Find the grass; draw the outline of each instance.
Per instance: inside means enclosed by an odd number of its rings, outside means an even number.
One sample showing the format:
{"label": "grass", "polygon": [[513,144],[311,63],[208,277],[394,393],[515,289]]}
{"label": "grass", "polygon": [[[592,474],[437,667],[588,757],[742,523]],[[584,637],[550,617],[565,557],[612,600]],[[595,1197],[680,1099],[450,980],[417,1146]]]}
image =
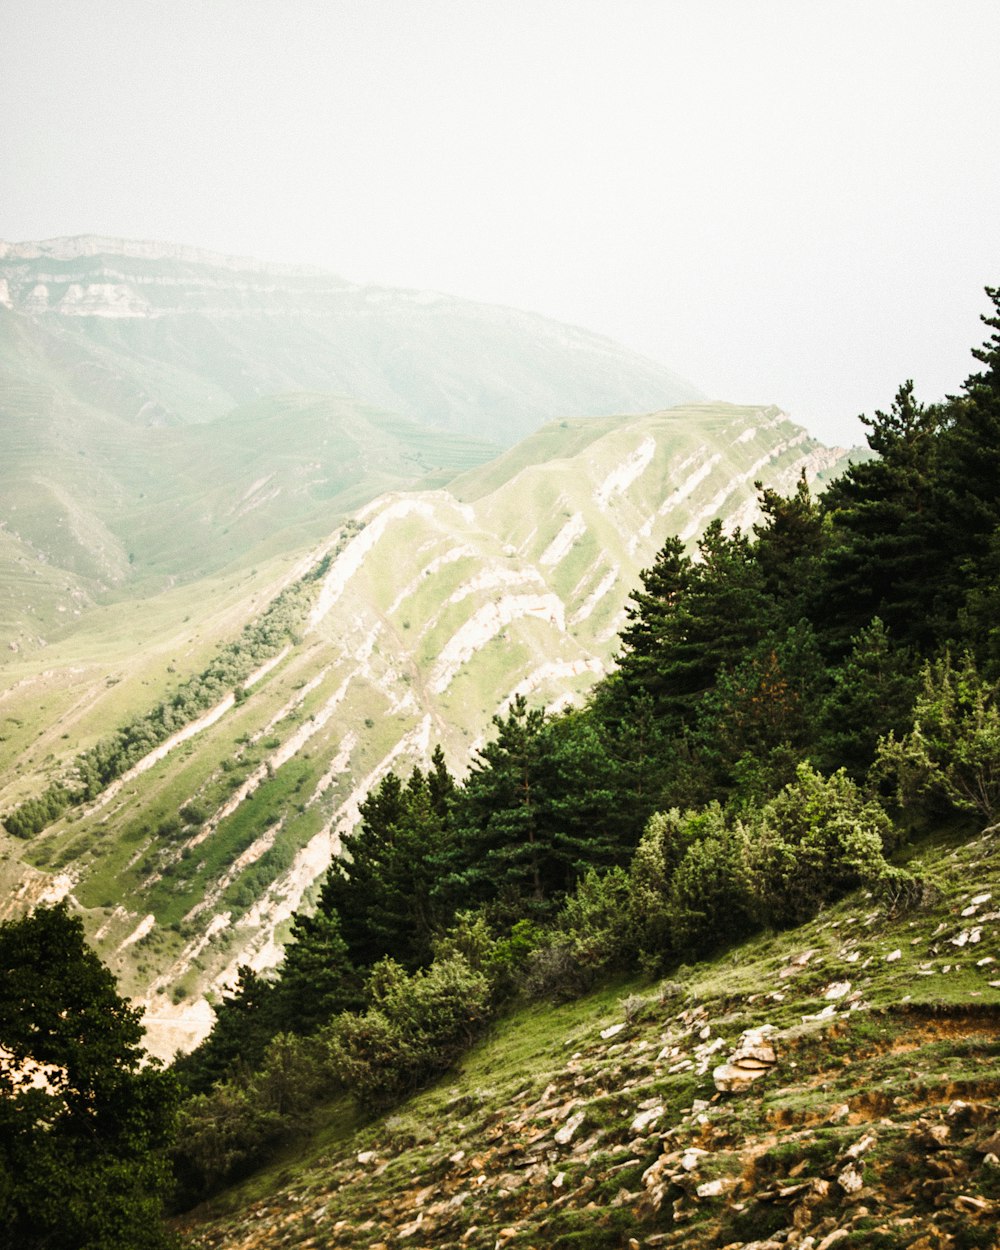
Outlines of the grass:
{"label": "grass", "polygon": [[[954,1215],[951,1207],[920,1206],[919,1174],[909,1162],[920,1124],[946,1122],[956,1096],[987,1108],[1000,1090],[1000,992],[988,986],[989,964],[973,979],[955,981],[954,1002],[906,1002],[909,980],[878,956],[914,940],[917,954],[937,930],[954,922],[971,894],[999,890],[996,834],[957,845],[950,833],[924,843],[919,855],[942,880],[942,895],[928,908],[901,917],[888,916],[857,892],[795,931],[764,935],[711,961],[671,972],[668,992],[646,978],[623,978],[571,1003],[523,1005],[500,1019],[450,1073],[382,1118],[350,1121],[349,1100],[340,1099],[322,1112],[331,1122],[253,1178],[209,1204],[188,1227],[189,1235],[226,1235],[226,1244],[243,1245],[236,1228],[247,1222],[268,1231],[278,1211],[324,1206],[329,1224],[345,1220],[343,1236],[328,1245],[369,1245],[388,1238],[408,1219],[472,1185],[473,1197],[423,1234],[437,1247],[454,1247],[473,1223],[483,1230],[470,1244],[493,1244],[503,1226],[516,1227],[508,1245],[623,1245],[628,1237],[675,1232],[691,1248],[765,1239],[788,1224],[789,1203],[753,1197],[763,1189],[839,1175],[845,1151],[870,1132],[876,1141],[864,1158],[865,1183],[887,1187],[876,1224],[854,1216],[836,1183],[816,1212],[851,1226],[846,1245],[907,1245],[893,1222],[893,1203],[914,1203],[923,1221],[948,1220],[957,1245],[982,1245],[974,1220]],[[710,1073],[746,1028],[768,1022],[777,1030],[778,1067],[744,1095],[717,1096]],[[658,1212],[646,1200],[643,1174],[664,1152],[697,1144],[710,1150],[690,1185],[722,1178],[739,1194],[691,1202],[684,1186],[669,1186],[666,1206]],[[824,1003],[825,986],[844,977],[844,952],[859,949],[858,964],[845,966],[871,1006],[851,1012],[839,998],[836,1018],[802,1023]],[[658,1055],[665,1044],[694,1056],[705,1024],[727,1043],[703,1075],[691,1070],[670,1074]],[[969,1148],[955,1145],[958,1169],[973,1167],[963,1191],[992,1199],[1000,1186]],[[586,1114],[574,1140],[559,1148],[550,1136],[574,1106]],[[629,1126],[639,1106],[663,1105],[660,1122],[636,1139]],[[290,1219],[280,1227],[285,1244],[305,1244],[307,1227]],[[997,926],[988,925],[980,945],[983,955],[1000,955]],[[799,976],[777,976],[808,948],[816,952]],[[376,1151],[380,1175],[353,1162],[364,1150]],[[600,1032],[617,1022],[627,1026],[608,1040]],[[532,1178],[505,1188],[504,1176]],[[684,1219],[671,1218],[675,1201]]]}

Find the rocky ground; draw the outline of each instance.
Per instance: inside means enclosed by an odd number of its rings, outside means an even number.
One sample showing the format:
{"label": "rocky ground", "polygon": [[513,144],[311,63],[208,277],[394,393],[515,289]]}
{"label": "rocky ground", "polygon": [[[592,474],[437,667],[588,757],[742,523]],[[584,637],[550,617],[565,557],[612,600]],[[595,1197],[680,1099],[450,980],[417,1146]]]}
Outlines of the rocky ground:
{"label": "rocky ground", "polygon": [[972,843],[927,854],[934,900],[903,916],[888,915],[870,899],[856,895],[797,932],[763,937],[713,963],[677,971],[670,981],[600,993],[578,1003],[525,1011],[500,1025],[453,1075],[390,1115],[354,1131],[329,1129],[283,1159],[278,1168],[184,1219],[181,1230],[191,1249],[249,1250],[253,1247],[479,1248],[725,1247],[729,1250],[830,1250],[831,1246],[954,1250],[1000,1246],[1000,880],[997,831],[988,831]]}

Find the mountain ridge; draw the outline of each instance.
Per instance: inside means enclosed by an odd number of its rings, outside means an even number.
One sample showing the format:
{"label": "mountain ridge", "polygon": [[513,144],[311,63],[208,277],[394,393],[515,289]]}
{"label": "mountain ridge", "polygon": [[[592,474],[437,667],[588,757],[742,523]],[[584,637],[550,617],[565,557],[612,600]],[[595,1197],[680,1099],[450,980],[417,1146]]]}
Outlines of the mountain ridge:
{"label": "mountain ridge", "polygon": [[[163,639],[150,632],[156,604],[145,605],[147,660],[125,659],[136,611],[127,603],[103,610],[102,641],[69,637],[41,658],[8,663],[6,743],[0,743],[4,810],[68,765],[74,750],[94,742],[130,708],[140,713],[159,690],[168,702],[193,664],[211,664],[207,611],[220,593],[247,614],[251,591],[271,597],[292,576],[331,557],[293,644],[244,699],[197,735],[92,810],[65,818],[18,851],[34,866],[59,874],[87,914],[100,950],[157,1023],[153,1047],[167,1054],[181,1036],[188,1045],[208,1027],[200,996],[232,978],[239,962],[264,968],[276,959],[283,926],[356,818],[359,800],[387,771],[425,765],[436,741],[454,764],[463,765],[489,728],[491,716],[519,693],[544,703],[580,696],[610,665],[626,598],[668,531],[696,533],[709,518],[747,525],[756,514],[756,477],[790,492],[804,469],[810,478],[843,464],[842,452],[821,448],[779,411],[722,405],[605,421],[553,423],[490,479],[488,467],[469,472],[469,500],[450,490],[392,491],[356,511],[350,525],[295,559],[272,562],[268,579],[218,576],[201,591],[171,590],[178,604],[200,603],[190,624],[179,606]],[[187,806],[202,809],[197,825],[184,832],[165,825]],[[38,704],[48,707],[44,737],[27,730]],[[17,689],[16,675],[40,671],[54,677]],[[63,663],[79,667],[89,650],[95,655],[85,672],[59,677]],[[185,918],[210,890],[217,901]],[[243,885],[248,873],[261,879],[251,895]],[[227,912],[227,929],[208,931]]]}

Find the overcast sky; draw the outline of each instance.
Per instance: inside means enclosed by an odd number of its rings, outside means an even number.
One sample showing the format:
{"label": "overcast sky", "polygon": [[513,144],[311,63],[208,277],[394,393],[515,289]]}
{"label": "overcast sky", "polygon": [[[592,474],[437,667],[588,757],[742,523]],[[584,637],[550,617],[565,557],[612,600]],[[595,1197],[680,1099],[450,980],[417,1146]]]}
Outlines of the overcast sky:
{"label": "overcast sky", "polygon": [[534,310],[611,335],[680,372],[714,398],[779,404],[828,442],[861,442],[857,413],[889,406],[898,383],[911,375],[926,400],[956,390],[974,366],[968,349],[984,340],[985,285],[1000,285],[1000,2],[994,0],[275,0],[0,0],[0,237],[17,240],[87,233],[170,240],[269,259],[317,263],[353,280],[430,288]]}

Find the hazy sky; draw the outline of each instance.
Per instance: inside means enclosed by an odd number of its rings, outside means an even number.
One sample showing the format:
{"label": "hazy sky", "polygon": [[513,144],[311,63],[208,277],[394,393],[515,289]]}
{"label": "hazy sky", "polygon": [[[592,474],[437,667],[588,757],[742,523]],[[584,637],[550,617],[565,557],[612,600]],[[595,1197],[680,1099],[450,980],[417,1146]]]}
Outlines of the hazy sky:
{"label": "hazy sky", "polygon": [[984,285],[1000,285],[1000,2],[994,0],[270,0],[0,0],[0,238],[33,239],[90,232],[176,241],[271,259],[316,262],[351,279],[430,288],[528,308],[606,333],[663,362],[717,398],[777,403],[828,441],[861,441],[857,413],[888,406],[899,382],[912,375],[923,399],[956,390],[974,366],[968,349],[983,340]]}

